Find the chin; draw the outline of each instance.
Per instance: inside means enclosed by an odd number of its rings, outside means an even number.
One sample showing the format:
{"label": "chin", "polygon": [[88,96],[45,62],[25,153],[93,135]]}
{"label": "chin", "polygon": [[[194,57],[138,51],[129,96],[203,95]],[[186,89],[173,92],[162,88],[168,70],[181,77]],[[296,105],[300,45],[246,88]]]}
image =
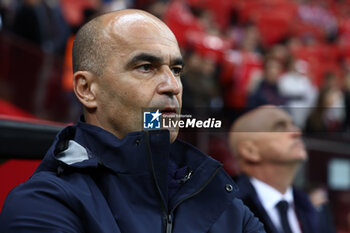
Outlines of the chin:
{"label": "chin", "polygon": [[298,159],[303,161],[307,160],[307,153],[305,149],[304,144],[300,143],[296,143],[298,144],[294,144],[293,149],[294,158],[298,158]]}
{"label": "chin", "polygon": [[303,150],[304,151],[300,151],[296,154],[295,155],[294,157],[296,161],[300,162],[304,162],[307,161],[308,157],[306,152]]}

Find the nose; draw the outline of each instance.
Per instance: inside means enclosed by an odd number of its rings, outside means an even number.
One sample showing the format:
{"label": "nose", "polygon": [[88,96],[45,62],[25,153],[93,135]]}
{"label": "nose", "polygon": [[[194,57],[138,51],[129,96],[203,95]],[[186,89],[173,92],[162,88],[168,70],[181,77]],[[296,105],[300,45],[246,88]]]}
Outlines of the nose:
{"label": "nose", "polygon": [[301,137],[302,133],[299,127],[293,124],[290,126],[290,131],[293,135],[295,137]]}
{"label": "nose", "polygon": [[159,94],[165,94],[171,96],[178,95],[182,90],[182,84],[180,79],[181,78],[174,75],[169,66],[164,66],[161,70],[161,82],[158,86],[157,90]]}

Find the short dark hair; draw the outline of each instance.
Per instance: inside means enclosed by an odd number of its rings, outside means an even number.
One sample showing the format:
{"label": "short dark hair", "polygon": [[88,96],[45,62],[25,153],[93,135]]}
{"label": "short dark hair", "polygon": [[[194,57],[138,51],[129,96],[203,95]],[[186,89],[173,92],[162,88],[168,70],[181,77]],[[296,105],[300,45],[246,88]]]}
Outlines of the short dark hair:
{"label": "short dark hair", "polygon": [[101,16],[93,19],[83,26],[80,29],[77,33],[73,45],[72,57],[73,63],[73,73],[80,71],[88,71],[98,76],[103,75],[103,69],[107,58],[110,51],[106,45],[108,40],[103,34],[103,30],[101,24]]}

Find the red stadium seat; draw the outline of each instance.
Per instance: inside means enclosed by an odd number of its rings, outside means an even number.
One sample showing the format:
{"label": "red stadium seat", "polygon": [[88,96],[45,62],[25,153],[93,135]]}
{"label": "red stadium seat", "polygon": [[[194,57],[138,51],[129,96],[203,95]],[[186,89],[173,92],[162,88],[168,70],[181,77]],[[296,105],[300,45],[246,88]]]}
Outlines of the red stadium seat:
{"label": "red stadium seat", "polygon": [[223,30],[227,28],[230,22],[231,13],[233,6],[233,5],[232,1],[222,0],[205,0],[203,6],[207,8],[207,9],[211,11],[218,26]]}
{"label": "red stadium seat", "polygon": [[257,26],[261,35],[263,44],[267,45],[265,46],[270,46],[274,44],[279,42],[287,36],[289,32],[290,18],[286,17],[287,15],[282,12],[278,12],[272,11],[271,12],[264,14],[261,15],[257,23]]}
{"label": "red stadium seat", "polygon": [[323,84],[323,78],[326,72],[332,71],[341,76],[341,70],[338,64],[338,59],[340,58],[341,54],[337,46],[325,44],[326,43],[318,43],[308,46],[303,46],[292,52],[295,56],[308,62],[310,66],[310,70],[312,74],[314,84],[319,87]]}
{"label": "red stadium seat", "polygon": [[173,1],[169,6],[164,16],[164,21],[169,27],[173,32],[177,39],[180,47],[186,47],[186,45],[187,33],[191,31],[203,32],[204,30],[203,26],[201,24],[198,19],[194,17],[185,4],[179,1]]}
{"label": "red stadium seat", "polygon": [[1,99],[0,100],[0,115],[7,115],[19,117],[32,118],[36,118],[33,115],[21,109],[9,102],[5,100]]}
{"label": "red stadium seat", "polygon": [[[262,72],[263,66],[261,58],[258,54],[251,52],[232,52],[231,54],[227,54],[225,65],[224,73],[222,73],[221,82],[224,87],[224,91],[225,105],[228,107],[244,108],[246,106],[247,98],[249,90],[254,84],[256,82],[257,74]],[[230,58],[230,56],[233,56],[237,58]],[[228,72],[233,71],[231,74]],[[240,61],[233,61],[238,60]]]}
{"label": "red stadium seat", "polygon": [[231,43],[228,41],[220,37],[200,32],[189,32],[187,38],[188,43],[195,51],[196,52],[204,57],[208,57],[212,59],[216,62],[221,62],[223,59],[225,51],[226,51],[231,48]]}
{"label": "red stadium seat", "polygon": [[41,160],[20,160],[12,159],[7,161],[0,165],[0,201],[0,211],[1,211],[3,204],[4,201],[8,193],[16,186],[24,182],[32,175],[39,164]]}

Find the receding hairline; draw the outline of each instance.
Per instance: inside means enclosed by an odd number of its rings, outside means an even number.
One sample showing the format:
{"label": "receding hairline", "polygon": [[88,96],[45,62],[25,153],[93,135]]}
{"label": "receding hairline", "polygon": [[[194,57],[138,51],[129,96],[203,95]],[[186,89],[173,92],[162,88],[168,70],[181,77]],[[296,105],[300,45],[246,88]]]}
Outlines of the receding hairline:
{"label": "receding hairline", "polygon": [[276,111],[280,111],[285,112],[277,106],[271,105],[264,105],[248,112],[239,117],[232,125],[230,129],[229,142],[231,149],[235,151],[238,144],[242,141],[253,139],[257,136],[257,133],[266,131],[265,127],[266,127],[264,122],[269,120],[265,118],[270,114]]}
{"label": "receding hairline", "polygon": [[231,132],[258,132],[265,131],[263,122],[268,121],[267,116],[274,113],[275,112],[282,112],[286,114],[287,114],[284,110],[276,106],[272,105],[265,105],[257,108],[246,113],[241,116],[232,124],[231,128]]}
{"label": "receding hairline", "polygon": [[111,51],[106,45],[107,43],[109,48],[114,45],[112,43],[108,43],[111,39],[105,29],[112,23],[116,23],[125,16],[130,16],[135,15],[148,20],[156,25],[163,30],[165,29],[173,35],[176,41],[176,39],[173,33],[163,21],[151,14],[145,11],[134,9],[125,9],[104,14],[94,18],[80,28],[75,38],[73,45],[73,73],[80,71],[89,71],[97,75],[101,75],[103,72],[104,65],[107,58]]}
{"label": "receding hairline", "polygon": [[102,16],[98,16],[82,26],[77,33],[75,39],[74,39],[72,55],[73,59],[73,73],[80,71],[88,71],[98,75],[101,73],[102,69],[103,61],[106,55],[103,47],[97,44],[102,43],[105,39],[102,35]]}

